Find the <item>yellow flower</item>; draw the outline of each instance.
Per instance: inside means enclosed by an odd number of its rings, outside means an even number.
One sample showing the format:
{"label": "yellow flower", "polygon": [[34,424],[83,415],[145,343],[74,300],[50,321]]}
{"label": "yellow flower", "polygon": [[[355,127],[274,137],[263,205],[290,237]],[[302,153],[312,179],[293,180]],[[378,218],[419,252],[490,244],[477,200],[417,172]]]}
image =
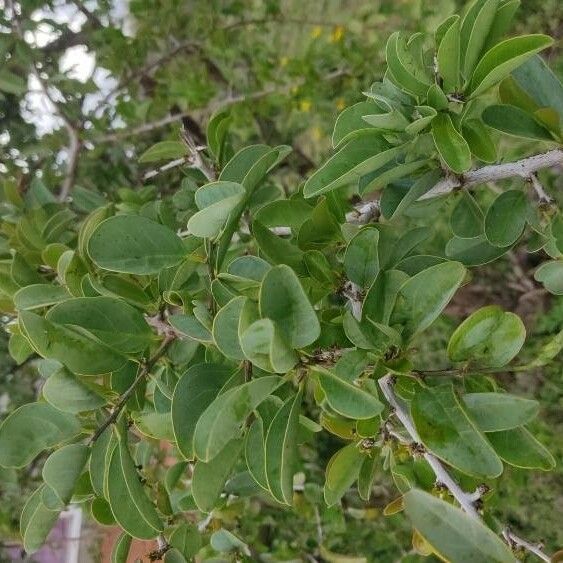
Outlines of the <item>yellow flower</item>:
{"label": "yellow flower", "polygon": [[336,107],[338,111],[342,111],[346,106],[346,104],[343,98],[338,98],[336,101]]}
{"label": "yellow flower", "polygon": [[301,100],[299,104],[299,107],[300,111],[305,112],[309,112],[311,109],[312,105],[310,100]]}
{"label": "yellow flower", "polygon": [[288,62],[289,62],[289,58],[286,56],[284,56],[280,58],[280,66],[283,67],[287,66]]}
{"label": "yellow flower", "polygon": [[322,34],[322,27],[320,26],[316,26],[312,29],[311,33],[311,37],[314,39],[319,38]]}
{"label": "yellow flower", "polygon": [[337,26],[336,26],[332,32],[331,37],[331,42],[335,43],[341,41],[344,35],[345,31],[344,27],[339,25]]}

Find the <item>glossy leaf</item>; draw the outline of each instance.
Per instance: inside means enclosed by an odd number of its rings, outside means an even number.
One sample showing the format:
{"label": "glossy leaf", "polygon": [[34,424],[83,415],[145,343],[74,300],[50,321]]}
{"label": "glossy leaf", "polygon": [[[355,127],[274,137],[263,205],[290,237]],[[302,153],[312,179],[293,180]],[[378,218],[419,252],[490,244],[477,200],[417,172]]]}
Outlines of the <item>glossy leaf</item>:
{"label": "glossy leaf", "polygon": [[417,391],[411,403],[411,413],[417,431],[424,445],[434,454],[444,461],[465,473],[478,477],[495,477],[501,474],[503,468],[502,463],[484,437],[463,409],[455,394],[451,385],[442,385],[434,388],[423,388]]}
{"label": "glossy leaf", "polygon": [[109,218],[100,223],[93,232],[88,242],[88,254],[95,264],[103,269],[118,272],[143,275],[159,273],[161,269],[173,266],[179,263],[186,253],[181,240],[175,233],[165,226],[140,216],[128,215],[118,215]]}

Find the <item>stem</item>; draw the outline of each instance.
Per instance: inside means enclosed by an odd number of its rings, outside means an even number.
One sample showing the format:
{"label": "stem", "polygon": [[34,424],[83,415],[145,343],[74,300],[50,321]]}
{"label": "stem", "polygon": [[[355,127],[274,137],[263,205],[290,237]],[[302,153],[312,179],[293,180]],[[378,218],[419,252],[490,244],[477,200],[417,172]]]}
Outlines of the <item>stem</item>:
{"label": "stem", "polygon": [[535,545],[521,538],[515,534],[507,527],[503,530],[502,534],[508,544],[512,547],[520,547],[532,553],[542,560],[549,563],[551,559],[548,555],[544,553],[541,545]]}
{"label": "stem", "polygon": [[96,430],[89,442],[90,445],[96,441],[110,425],[114,423],[139,384],[148,374],[157,361],[164,355],[168,347],[174,338],[167,335],[153,356],[148,359],[135,379],[128,389],[122,394],[108,417]]}

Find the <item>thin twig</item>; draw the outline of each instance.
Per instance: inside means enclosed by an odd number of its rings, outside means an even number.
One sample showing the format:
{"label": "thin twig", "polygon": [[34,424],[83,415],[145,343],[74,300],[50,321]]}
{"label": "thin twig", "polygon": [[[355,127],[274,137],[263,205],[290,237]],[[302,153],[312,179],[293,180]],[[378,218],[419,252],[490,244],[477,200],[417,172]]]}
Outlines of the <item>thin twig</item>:
{"label": "thin twig", "polygon": [[534,173],[541,169],[563,164],[563,150],[559,149],[555,149],[544,153],[532,156],[513,162],[487,166],[473,170],[459,176],[450,175],[440,181],[430,190],[418,199],[421,200],[429,199],[447,194],[458,188],[465,188],[484,183],[492,182],[517,176],[527,179],[531,177]]}
{"label": "thin twig", "polygon": [[531,183],[538,198],[538,203],[545,205],[549,205],[553,203],[553,199],[548,195],[543,186],[539,180],[536,173],[531,173],[528,179],[530,183]]}
{"label": "thin twig", "polygon": [[511,548],[520,547],[532,553],[542,560],[548,562],[552,561],[548,555],[544,553],[543,548],[543,544],[535,545],[521,538],[515,534],[507,527],[503,530],[502,534],[505,539]]}
{"label": "thin twig", "polygon": [[128,400],[134,392],[137,387],[148,374],[157,361],[163,356],[173,339],[174,338],[168,336],[163,341],[153,356],[148,359],[135,379],[128,389],[123,393],[107,418],[97,429],[90,440],[89,444],[93,444],[111,424],[115,423],[120,413],[125,406]]}

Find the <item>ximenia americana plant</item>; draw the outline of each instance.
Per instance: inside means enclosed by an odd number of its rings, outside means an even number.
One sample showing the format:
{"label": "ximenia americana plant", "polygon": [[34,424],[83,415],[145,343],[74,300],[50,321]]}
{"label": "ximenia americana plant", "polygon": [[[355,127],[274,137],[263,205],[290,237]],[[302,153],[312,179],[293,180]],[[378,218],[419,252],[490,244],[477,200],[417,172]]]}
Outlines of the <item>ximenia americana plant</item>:
{"label": "ximenia americana plant", "polygon": [[[44,380],[38,400],[14,411],[0,426],[0,466],[21,469],[43,455],[43,482],[29,498],[20,518],[25,550],[37,551],[67,503],[82,503],[100,524],[117,524],[124,530],[114,549],[113,561],[126,561],[132,538],[158,539],[158,551],[150,556],[171,561],[203,560],[219,550],[226,557],[260,557],[222,522],[230,504],[251,496],[287,509],[303,495],[309,472],[300,452],[320,431],[335,434],[343,444],[327,465],[323,501],[331,507],[351,493],[368,502],[377,473],[382,467],[392,475],[398,494],[385,513],[404,512],[414,528],[413,544],[418,552],[454,562],[510,562],[525,549],[547,562],[550,558],[532,541],[523,540],[492,518],[487,503],[506,465],[535,470],[551,470],[555,460],[525,427],[537,415],[539,404],[506,392],[494,377],[497,372],[524,371],[552,362],[563,346],[561,334],[528,363],[515,361],[526,339],[521,318],[494,305],[475,310],[451,335],[441,368],[424,372],[417,363],[416,346],[424,346],[424,333],[473,274],[469,268],[494,261],[523,243],[544,258],[534,277],[550,292],[563,295],[563,216],[544,190],[536,172],[562,163],[563,87],[537,54],[553,43],[546,35],[503,38],[519,0],[477,0],[462,19],[456,15],[441,23],[434,36],[392,34],[386,46],[387,70],[359,102],[340,113],[333,132],[334,155],[288,196],[277,187],[274,172],[290,148],[252,145],[233,154],[228,137],[229,113],[219,113],[209,122],[206,148],[197,147],[190,137],[156,144],[141,157],[142,163],[182,159],[190,173],[170,197],[154,200],[152,190],[120,190],[117,200],[80,217],[36,180],[24,197],[6,181],[0,271],[1,304],[10,334],[10,353],[19,363],[33,357]],[[501,163],[504,135],[520,137],[546,150],[518,161]],[[449,241],[436,256],[424,251],[437,214],[451,213]],[[516,178],[485,210],[476,196],[488,181]],[[405,228],[404,216],[417,219],[417,228]]]}

